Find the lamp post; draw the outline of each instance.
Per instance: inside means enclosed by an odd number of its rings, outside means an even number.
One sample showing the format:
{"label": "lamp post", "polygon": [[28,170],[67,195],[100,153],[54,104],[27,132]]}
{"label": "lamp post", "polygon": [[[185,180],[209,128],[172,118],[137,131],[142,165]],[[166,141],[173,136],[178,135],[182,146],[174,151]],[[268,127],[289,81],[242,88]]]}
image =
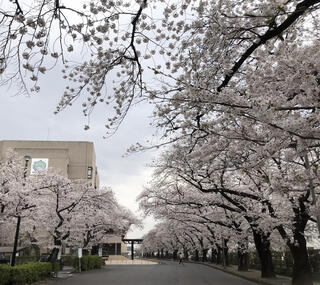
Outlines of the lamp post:
{"label": "lamp post", "polygon": [[[14,244],[11,261],[11,266],[14,266],[15,264],[15,262],[17,250],[18,241],[19,237],[19,233],[21,220],[21,216],[19,214],[17,217],[17,221],[15,237]],[[27,173],[28,164],[31,158],[29,155],[25,155],[24,157],[25,161],[25,164],[23,176],[24,180],[25,181]],[[23,187],[25,184],[23,181]]]}

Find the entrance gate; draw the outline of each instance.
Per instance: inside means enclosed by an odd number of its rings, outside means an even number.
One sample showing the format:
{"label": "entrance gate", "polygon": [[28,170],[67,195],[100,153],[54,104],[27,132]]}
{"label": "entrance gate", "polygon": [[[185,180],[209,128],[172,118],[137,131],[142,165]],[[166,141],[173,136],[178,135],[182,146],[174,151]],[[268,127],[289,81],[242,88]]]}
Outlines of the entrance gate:
{"label": "entrance gate", "polygon": [[134,260],[134,244],[141,244],[143,240],[144,239],[122,239],[122,243],[123,242],[126,244],[131,244],[131,259]]}

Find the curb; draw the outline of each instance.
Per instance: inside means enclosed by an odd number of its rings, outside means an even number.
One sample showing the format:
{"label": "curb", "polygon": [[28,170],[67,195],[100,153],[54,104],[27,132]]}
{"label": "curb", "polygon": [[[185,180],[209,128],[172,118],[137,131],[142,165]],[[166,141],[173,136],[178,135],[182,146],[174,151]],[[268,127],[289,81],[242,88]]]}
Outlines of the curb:
{"label": "curb", "polygon": [[213,264],[212,265],[207,263],[197,262],[192,262],[192,261],[188,263],[192,263],[199,264],[214,268],[215,269],[219,270],[237,277],[250,281],[260,284],[266,285],[270,285],[273,284],[267,281],[255,278],[253,278],[241,275],[236,272],[225,269],[218,267]]}
{"label": "curb", "polygon": [[[187,262],[204,265],[224,272],[243,279],[254,282],[258,284],[269,285],[280,285],[284,283],[279,283],[282,281],[276,278],[270,278],[270,280],[264,280],[260,277],[261,278],[256,278],[244,276],[240,274],[239,274],[235,271],[233,271],[216,266],[214,264],[210,264],[202,262],[197,262],[189,261]],[[272,279],[273,280],[278,284],[272,283]],[[288,279],[289,285],[291,281],[291,280]]]}

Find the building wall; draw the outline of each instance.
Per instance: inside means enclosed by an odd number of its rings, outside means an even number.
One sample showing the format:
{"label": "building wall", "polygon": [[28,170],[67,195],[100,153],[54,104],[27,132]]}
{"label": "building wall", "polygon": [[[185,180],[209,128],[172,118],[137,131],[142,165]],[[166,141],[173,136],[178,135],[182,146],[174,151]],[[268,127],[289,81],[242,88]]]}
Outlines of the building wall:
{"label": "building wall", "polygon": [[106,238],[103,242],[106,244],[121,244],[121,253],[119,251],[118,254],[123,254],[127,252],[126,244],[122,242],[122,238],[119,236],[114,236]]}
{"label": "building wall", "polygon": [[[64,175],[71,179],[85,179],[92,181],[92,185],[97,188],[99,187],[99,177],[96,165],[96,157],[93,143],[84,141],[28,141],[8,140],[0,141],[0,159],[4,157],[6,152],[10,149],[15,151],[22,156],[28,155],[34,158],[45,158],[49,159],[48,166],[54,168],[60,169]],[[91,178],[88,175],[88,170],[91,168],[92,173]],[[29,163],[29,168],[28,173],[30,173],[30,169],[31,163]]]}

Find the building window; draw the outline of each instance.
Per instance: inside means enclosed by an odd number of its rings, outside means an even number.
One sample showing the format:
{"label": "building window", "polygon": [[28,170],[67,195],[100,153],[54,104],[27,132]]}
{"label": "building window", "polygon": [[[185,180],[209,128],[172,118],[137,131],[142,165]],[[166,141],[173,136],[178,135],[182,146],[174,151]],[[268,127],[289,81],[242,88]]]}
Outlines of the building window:
{"label": "building window", "polygon": [[90,179],[92,179],[92,171],[93,169],[90,165],[88,168],[87,178]]}

